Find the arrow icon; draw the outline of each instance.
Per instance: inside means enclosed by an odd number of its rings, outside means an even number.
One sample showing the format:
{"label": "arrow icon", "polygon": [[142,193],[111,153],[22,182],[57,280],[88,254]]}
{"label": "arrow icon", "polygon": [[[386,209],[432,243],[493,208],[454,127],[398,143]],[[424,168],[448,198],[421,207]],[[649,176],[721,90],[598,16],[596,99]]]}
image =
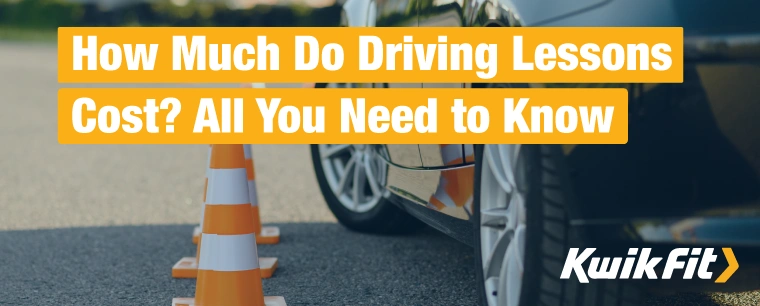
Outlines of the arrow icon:
{"label": "arrow icon", "polygon": [[715,283],[725,283],[734,273],[739,267],[739,265],[737,261],[731,248],[721,248],[724,254],[728,263],[728,267],[721,274],[716,280]]}

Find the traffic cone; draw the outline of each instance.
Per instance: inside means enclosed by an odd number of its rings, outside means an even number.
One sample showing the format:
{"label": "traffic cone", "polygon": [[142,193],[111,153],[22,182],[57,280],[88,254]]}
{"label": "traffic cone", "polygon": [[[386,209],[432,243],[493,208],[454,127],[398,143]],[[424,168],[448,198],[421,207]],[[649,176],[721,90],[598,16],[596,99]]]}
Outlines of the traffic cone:
{"label": "traffic cone", "polygon": [[246,175],[245,170],[244,151],[241,145],[213,145],[207,202],[212,202],[206,205],[203,231],[199,245],[201,251],[196,288],[195,298],[175,298],[172,302],[172,306],[286,306],[284,297],[264,297],[261,279],[260,263],[257,259],[257,248],[253,221],[250,217],[250,203],[245,203],[248,199],[248,193],[244,191],[243,179]]}
{"label": "traffic cone", "polygon": [[[252,149],[251,145],[244,145],[248,183],[251,205],[252,203],[252,214],[257,241],[258,244],[278,244],[280,240],[280,231],[278,227],[272,226],[268,226],[262,227],[260,219],[257,192],[255,181],[255,171],[252,153]],[[244,83],[240,85],[243,88],[266,88],[266,84],[262,83]]]}
{"label": "traffic cone", "polygon": [[208,149],[207,160],[207,164],[205,176],[205,181],[202,205],[201,210],[201,216],[200,225],[195,227],[193,233],[192,240],[194,244],[198,244],[199,239],[200,237],[203,219],[203,213],[205,206],[206,195],[208,184],[208,174],[210,165],[211,157],[211,151],[212,145],[209,145]]}
{"label": "traffic cone", "polygon": [[260,219],[256,184],[255,181],[255,171],[251,145],[243,145],[244,147],[249,196],[252,207],[252,214],[257,241],[257,244],[277,244],[280,240],[280,231],[278,227],[272,226],[262,226]]}
{"label": "traffic cone", "polygon": [[[207,172],[207,185],[202,223],[204,228],[204,233],[209,233],[205,231],[207,222],[212,222],[212,226],[216,225],[233,224],[236,219],[249,219],[251,231],[255,233],[250,196],[248,192],[246,163],[244,157],[243,145],[213,145],[211,158]],[[171,275],[175,278],[193,278],[197,277],[200,264],[202,260],[202,246],[204,234],[202,233],[198,244],[196,257],[184,257],[173,266]],[[278,263],[277,258],[263,257],[257,260],[260,267],[261,278],[270,278],[276,269]],[[226,213],[235,209],[235,215],[219,214],[220,211]],[[240,151],[240,160],[230,160],[230,158],[237,158],[237,151]]]}
{"label": "traffic cone", "polygon": [[[473,199],[473,191],[474,167],[466,167],[464,168],[454,169],[443,171],[440,177],[437,190],[431,196],[428,201],[427,207],[438,211],[449,210],[453,210],[459,212],[459,208],[464,207],[470,210]],[[462,145],[457,144],[455,145],[439,145],[440,150],[443,163],[447,166],[457,165],[466,162],[470,162],[474,161],[474,152],[471,146],[465,146],[462,153]]]}

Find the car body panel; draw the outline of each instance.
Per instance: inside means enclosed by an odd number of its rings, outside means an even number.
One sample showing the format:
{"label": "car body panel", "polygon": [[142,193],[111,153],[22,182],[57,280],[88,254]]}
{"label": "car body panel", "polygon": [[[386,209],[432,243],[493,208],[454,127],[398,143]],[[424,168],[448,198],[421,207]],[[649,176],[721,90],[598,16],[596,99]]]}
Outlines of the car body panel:
{"label": "car body panel", "polygon": [[421,159],[418,145],[386,145],[386,149],[390,158],[388,162],[398,167],[409,168],[422,168],[423,164]]}
{"label": "car body panel", "polygon": [[[375,4],[377,13],[377,19],[375,23],[377,27],[414,27],[418,26],[417,13],[418,0],[372,0]],[[422,83],[386,83],[388,88],[422,88]],[[346,0],[349,1],[368,1],[366,0]]]}
{"label": "car body panel", "polygon": [[361,1],[349,0],[344,3],[342,7],[343,11],[342,17],[346,20],[342,21],[346,27],[373,27],[376,25],[377,17],[377,6],[374,0],[367,0]]}
{"label": "car body panel", "polygon": [[421,144],[418,147],[423,166],[426,167],[441,167],[446,165],[442,157],[441,148],[439,145]]}
{"label": "car body panel", "polygon": [[468,220],[470,214],[472,193],[467,191],[467,184],[458,184],[454,182],[448,185],[451,189],[446,188],[446,178],[455,177],[459,175],[467,174],[475,168],[471,166],[461,168],[438,170],[426,170],[422,171],[395,167],[390,167],[388,173],[387,187],[390,191],[406,200],[417,205],[425,206],[429,209],[437,211],[459,219]]}
{"label": "car body panel", "polygon": [[[343,16],[342,25],[352,27],[376,26],[389,27],[413,27],[417,25],[416,10],[417,0],[348,0],[343,3]],[[419,154],[419,147],[415,144],[413,145],[386,145],[386,151],[391,156],[390,161],[394,166],[408,168],[422,168],[423,164]],[[389,88],[422,88],[422,83],[388,83],[384,84]]]}
{"label": "car body panel", "polygon": [[470,219],[472,208],[474,177],[474,152],[470,151],[465,155],[464,145],[457,144],[453,145],[439,145],[435,148],[428,146],[425,153],[426,159],[435,160],[436,164],[443,163],[443,167],[412,169],[394,166],[393,156],[389,155],[389,168],[386,188],[396,195],[397,203],[403,205],[414,205],[423,206],[430,210],[447,215],[454,218],[466,221]]}
{"label": "car body panel", "polygon": [[441,145],[419,144],[419,150],[424,168],[443,168],[461,165],[469,162],[465,159],[469,155],[473,155],[465,153],[465,145]]}
{"label": "car body panel", "polygon": [[614,0],[580,0],[568,1],[546,0],[507,0],[498,2],[505,6],[509,5],[514,10],[520,13],[521,20],[526,24],[539,24],[569,16],[607,4]]}
{"label": "car body panel", "polygon": [[[725,35],[754,34],[760,32],[760,22],[757,17],[757,13],[760,9],[760,2],[756,1],[734,0],[712,1],[706,0],[613,0],[592,9],[583,10],[571,15],[542,22],[532,23],[522,18],[523,24],[527,26],[666,26],[684,27],[684,37],[711,35]],[[511,0],[501,0],[501,2],[508,2]]]}
{"label": "car body panel", "polygon": [[[625,145],[562,145],[573,199],[568,208],[572,224],[590,233],[590,238],[600,241],[636,241],[656,243],[693,243],[726,242],[760,246],[760,237],[746,234],[756,232],[760,219],[760,119],[760,18],[756,18],[760,2],[736,0],[719,2],[702,0],[597,0],[567,1],[537,0],[463,0],[455,1],[401,0],[376,0],[379,26],[684,26],[685,56],[684,84],[604,84],[605,87],[623,87],[629,90],[629,143]],[[422,219],[440,229],[449,223],[461,228],[461,223],[433,221],[439,219],[467,221],[470,215],[473,178],[472,145],[457,145],[459,150],[433,145],[386,146],[398,154],[390,154],[388,185],[396,202]],[[437,87],[471,87],[471,84],[433,84],[425,83],[388,86]],[[531,87],[599,87],[599,84],[531,84]],[[456,163],[450,163],[451,151],[460,153],[463,159]],[[452,235],[465,240],[467,235]]]}

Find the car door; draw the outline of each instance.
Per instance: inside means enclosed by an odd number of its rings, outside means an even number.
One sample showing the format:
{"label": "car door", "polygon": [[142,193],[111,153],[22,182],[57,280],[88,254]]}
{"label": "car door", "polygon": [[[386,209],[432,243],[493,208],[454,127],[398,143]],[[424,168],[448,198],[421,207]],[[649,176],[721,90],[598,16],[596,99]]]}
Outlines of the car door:
{"label": "car door", "polygon": [[[462,5],[469,2],[457,1],[420,1],[419,6],[418,26],[423,27],[460,27],[465,26],[465,11]],[[459,166],[465,162],[465,146],[457,144],[453,145],[426,145],[420,144],[419,149],[423,167],[428,168],[438,168],[450,166]],[[464,83],[422,83],[422,88],[464,88]]]}

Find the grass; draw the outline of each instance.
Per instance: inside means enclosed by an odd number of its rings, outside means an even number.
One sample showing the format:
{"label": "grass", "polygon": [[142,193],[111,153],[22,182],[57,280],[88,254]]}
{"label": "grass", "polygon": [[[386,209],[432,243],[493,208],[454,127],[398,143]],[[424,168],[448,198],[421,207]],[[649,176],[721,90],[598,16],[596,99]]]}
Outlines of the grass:
{"label": "grass", "polygon": [[57,42],[57,29],[26,29],[16,28],[0,27],[0,41],[4,40],[7,41],[44,42]]}

